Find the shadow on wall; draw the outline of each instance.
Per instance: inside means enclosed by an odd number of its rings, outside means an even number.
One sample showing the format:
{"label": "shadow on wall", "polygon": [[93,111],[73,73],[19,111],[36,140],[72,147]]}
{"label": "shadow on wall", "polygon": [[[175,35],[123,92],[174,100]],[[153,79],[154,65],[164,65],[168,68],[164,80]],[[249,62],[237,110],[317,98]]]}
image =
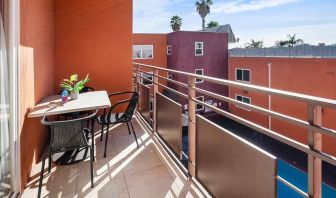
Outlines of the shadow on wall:
{"label": "shadow on wall", "polygon": [[32,171],[35,165],[40,159],[41,154],[47,138],[47,133],[44,127],[40,123],[40,118],[26,118],[31,108],[32,108],[45,96],[52,94],[53,86],[53,78],[49,78],[52,76],[53,68],[52,59],[48,60],[51,54],[44,54],[44,52],[37,55],[34,48],[31,47],[21,46],[20,53],[21,53],[20,72],[20,77],[19,81],[20,85],[20,132],[21,172],[22,189],[28,182]]}

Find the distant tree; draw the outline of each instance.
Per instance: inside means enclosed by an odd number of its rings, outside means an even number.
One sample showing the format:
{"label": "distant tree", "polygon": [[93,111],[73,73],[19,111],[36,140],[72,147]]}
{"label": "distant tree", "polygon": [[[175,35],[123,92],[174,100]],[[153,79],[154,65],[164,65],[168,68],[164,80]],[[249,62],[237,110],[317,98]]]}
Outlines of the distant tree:
{"label": "distant tree", "polygon": [[263,46],[263,41],[259,40],[261,41],[257,41],[253,39],[252,38],[250,42],[245,44],[245,47],[248,48],[262,48]]}
{"label": "distant tree", "polygon": [[288,41],[287,41],[279,40],[281,41],[276,41],[275,44],[277,47],[283,47],[288,46]]}
{"label": "distant tree", "polygon": [[177,31],[180,30],[180,29],[182,25],[182,18],[177,15],[176,15],[172,17],[171,18],[170,25],[173,30],[173,31]]}
{"label": "distant tree", "polygon": [[211,0],[197,0],[195,4],[197,12],[198,12],[202,19],[202,30],[205,30],[205,18],[210,12],[210,6],[213,5],[213,1]]}
{"label": "distant tree", "polygon": [[299,38],[296,37],[296,34],[292,35],[294,36],[288,35],[287,36],[288,40],[284,40],[276,41],[275,43],[277,47],[285,47],[285,46],[289,47],[293,47],[298,44],[301,43],[303,43],[303,40]]}
{"label": "distant tree", "polygon": [[298,44],[301,43],[303,43],[303,40],[299,38],[296,37],[296,34],[292,35],[294,36],[288,35],[287,36],[288,40],[287,42],[287,46],[289,47],[293,47]]}
{"label": "distant tree", "polygon": [[210,28],[219,26],[219,23],[216,21],[211,21],[208,23],[206,28]]}

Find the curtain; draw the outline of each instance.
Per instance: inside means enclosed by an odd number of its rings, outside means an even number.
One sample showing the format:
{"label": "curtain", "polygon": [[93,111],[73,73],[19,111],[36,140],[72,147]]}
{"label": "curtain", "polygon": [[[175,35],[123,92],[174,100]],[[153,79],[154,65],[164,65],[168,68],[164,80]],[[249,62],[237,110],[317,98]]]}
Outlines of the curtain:
{"label": "curtain", "polygon": [[2,16],[0,13],[0,172],[1,170],[0,179],[0,197],[8,195],[10,192],[10,171],[9,138],[9,81],[8,76],[9,78],[7,59],[6,46]]}

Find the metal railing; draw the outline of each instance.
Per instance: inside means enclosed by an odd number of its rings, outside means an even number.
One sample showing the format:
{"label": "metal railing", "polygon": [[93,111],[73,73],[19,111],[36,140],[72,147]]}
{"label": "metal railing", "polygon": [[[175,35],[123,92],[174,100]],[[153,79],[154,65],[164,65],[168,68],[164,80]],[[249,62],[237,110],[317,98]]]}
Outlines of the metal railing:
{"label": "metal railing", "polygon": [[[227,80],[206,76],[163,68],[139,63],[133,63],[134,69],[134,73],[136,77],[136,83],[140,82],[141,78],[150,80],[140,75],[140,73],[146,73],[152,76],[152,87],[154,103],[153,111],[156,112],[155,106],[156,100],[155,95],[159,90],[160,86],[188,100],[188,111],[189,151],[189,158],[188,171],[191,176],[195,177],[196,150],[195,146],[196,136],[196,104],[202,105],[215,112],[251,128],[263,134],[288,145],[308,154],[308,193],[304,192],[289,182],[278,176],[276,179],[304,197],[321,198],[322,170],[322,160],[336,166],[336,158],[326,153],[322,152],[322,142],[321,138],[322,134],[326,135],[332,138],[336,138],[336,131],[332,129],[321,126],[322,120],[322,107],[332,109],[336,109],[336,100],[327,99],[313,96],[258,86]],[[307,105],[307,121],[296,118],[277,112],[257,106],[249,104],[206,90],[196,87],[195,83],[196,79],[201,79],[205,82],[209,82],[217,84],[246,90],[267,95],[275,96],[303,102]],[[201,93],[205,95],[231,104],[238,105],[244,108],[297,126],[306,129],[308,133],[308,144],[304,144],[293,139],[289,138],[269,129],[226,111],[217,107],[196,99],[196,93]],[[158,74],[164,72],[177,74],[188,78],[187,83],[175,81]],[[188,89],[187,94],[178,91],[170,87],[159,82],[160,79],[165,81]],[[156,114],[153,112],[153,131],[155,132]]]}

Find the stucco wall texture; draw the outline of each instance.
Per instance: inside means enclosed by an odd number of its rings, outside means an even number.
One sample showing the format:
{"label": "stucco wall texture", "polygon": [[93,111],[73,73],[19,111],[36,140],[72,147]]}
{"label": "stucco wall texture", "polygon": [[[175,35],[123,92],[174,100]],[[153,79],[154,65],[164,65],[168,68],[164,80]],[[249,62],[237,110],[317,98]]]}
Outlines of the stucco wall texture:
{"label": "stucco wall texture", "polygon": [[[294,92],[332,99],[336,99],[336,93],[335,89],[336,79],[336,59],[306,58],[276,58],[266,57],[262,58],[242,57],[229,57],[229,76],[230,80],[235,80],[235,74],[236,68],[251,69],[251,84],[267,87],[269,83],[268,64],[271,63],[270,80],[271,88]],[[307,105],[304,103],[275,96],[271,96],[271,110],[307,121]],[[271,129],[277,132],[306,144],[307,142],[307,130],[273,118],[271,120]],[[234,105],[230,105],[230,109],[232,113],[247,119],[268,128],[269,124],[268,117],[252,111],[247,111]],[[250,97],[253,105],[257,105],[267,109],[269,104],[267,95],[242,90],[233,88],[230,88],[230,97],[234,99],[236,94],[244,96]],[[336,124],[335,119],[336,115],[336,111],[328,108],[323,108],[322,119],[322,125],[329,128],[336,129]],[[336,141],[334,138],[323,136],[323,151],[336,156]]]}
{"label": "stucco wall texture", "polygon": [[21,175],[21,189],[23,189],[31,176],[31,172],[37,162],[39,161],[41,152],[45,144],[47,137],[47,133],[44,128],[40,123],[40,119],[28,119],[26,116],[30,109],[45,96],[53,93],[54,77],[54,4],[53,0],[21,0],[20,5],[20,69],[19,73],[20,77],[19,83],[20,89],[20,115],[20,119]]}
{"label": "stucco wall texture", "polygon": [[[168,56],[167,68],[186,72],[195,73],[195,69],[204,69],[204,75],[224,79],[228,79],[228,33],[199,32],[177,31],[168,34],[168,45],[172,45],[172,55]],[[207,82],[197,83],[196,86],[203,89],[211,91],[223,95],[228,95],[228,89],[227,87]],[[195,42],[203,42],[203,56],[195,56]],[[179,75],[173,75],[173,79],[187,84],[187,77]],[[187,93],[187,89],[170,85],[183,93]],[[209,97],[205,97],[205,101],[211,100],[215,103],[217,100]],[[228,105],[222,101],[222,108],[226,109]],[[186,101],[182,102],[186,104]]]}
{"label": "stucco wall texture", "polygon": [[[165,68],[167,68],[167,34],[158,34],[138,33],[134,33],[133,36],[133,45],[152,45],[153,47],[153,57],[148,59],[134,59],[134,62]],[[153,69],[142,67],[141,66],[141,70],[148,72],[153,72]],[[161,71],[160,70],[159,75],[167,77],[167,72]],[[167,84],[166,80],[159,79],[159,83],[164,84],[162,85],[167,85]],[[163,92],[164,89],[160,86],[159,89],[160,92]]]}
{"label": "stucco wall texture", "polygon": [[32,175],[37,174],[39,170],[33,169],[41,156],[42,149],[46,142],[47,136],[46,128],[40,124],[40,119],[28,119],[26,116],[30,108],[34,107],[43,97],[57,93],[59,89],[59,82],[75,73],[79,74],[80,78],[84,78],[86,74],[90,74],[91,80],[89,84],[97,90],[105,90],[109,92],[131,90],[132,50],[132,0],[54,0],[21,0],[20,17],[20,123],[21,155],[21,181],[23,189]]}

